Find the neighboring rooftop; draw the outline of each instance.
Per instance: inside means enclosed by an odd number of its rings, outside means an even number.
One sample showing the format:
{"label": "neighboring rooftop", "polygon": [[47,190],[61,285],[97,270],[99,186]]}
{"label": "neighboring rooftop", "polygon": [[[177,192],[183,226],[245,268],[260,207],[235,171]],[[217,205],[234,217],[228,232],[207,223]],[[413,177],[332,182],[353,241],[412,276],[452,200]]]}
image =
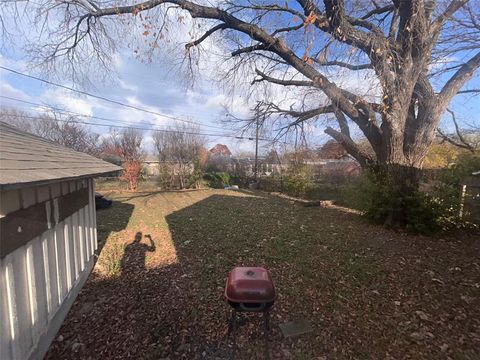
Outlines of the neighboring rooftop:
{"label": "neighboring rooftop", "polygon": [[326,160],[330,160],[334,159],[336,160],[344,158],[348,155],[345,149],[341,144],[336,141],[332,139],[328,141],[319,149],[318,149],[317,153],[320,159]]}
{"label": "neighboring rooftop", "polygon": [[17,188],[33,183],[46,183],[62,179],[70,179],[94,176],[121,170],[119,166],[104,161],[87,154],[67,148],[42,138],[20,130],[3,122],[0,122],[0,189]]}
{"label": "neighboring rooftop", "polygon": [[231,156],[232,154],[228,147],[229,146],[227,146],[223,144],[216,144],[214,147],[209,150],[211,154],[222,156]]}

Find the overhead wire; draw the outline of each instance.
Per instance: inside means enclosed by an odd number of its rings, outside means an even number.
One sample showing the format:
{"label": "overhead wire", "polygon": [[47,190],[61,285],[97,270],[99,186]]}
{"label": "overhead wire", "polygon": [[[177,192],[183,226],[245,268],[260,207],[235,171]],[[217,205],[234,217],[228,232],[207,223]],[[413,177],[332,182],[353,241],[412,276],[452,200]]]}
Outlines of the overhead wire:
{"label": "overhead wire", "polygon": [[200,126],[212,128],[222,129],[223,131],[224,128],[217,126],[199,123],[199,122],[188,120],[173,116],[164,114],[154,111],[142,108],[138,106],[129,104],[116,100],[111,99],[104,96],[93,94],[86,91],[80,90],[67,86],[48,80],[32,75],[21,72],[4,66],[0,65],[0,69],[25,77],[32,79],[77,93],[95,98],[111,103],[124,107],[147,113],[166,118],[177,121],[193,124]]}
{"label": "overhead wire", "polygon": [[[224,128],[216,126],[204,124],[198,122],[187,120],[172,116],[163,114],[136,106],[128,104],[115,100],[110,99],[103,96],[92,94],[88,92],[76,89],[63,85],[35,76],[24,73],[4,66],[0,65],[0,69],[2,69],[18,75],[33,79],[39,81],[71,91],[95,98],[121,106],[132,109],[178,121],[196,125],[224,130]],[[256,138],[243,136],[220,134],[203,134],[191,132],[179,131],[181,132],[207,136],[214,136],[239,139],[242,140],[253,140]],[[76,113],[79,116],[100,119],[106,121],[110,121],[121,122],[121,120],[115,119],[102,118],[97,116]],[[129,126],[110,125],[84,122],[86,124],[96,126],[106,126],[120,128],[135,128],[135,127]],[[148,129],[136,127],[140,130],[147,130],[169,132],[179,132],[175,130]],[[282,142],[282,143],[292,145],[291,143],[269,139],[259,138],[259,141]],[[34,104],[37,106],[49,107],[54,109],[54,107],[41,104]],[[25,100],[10,98],[10,100],[25,102]],[[67,110],[62,110],[66,112],[74,113],[74,112]],[[3,98],[9,98],[5,96],[0,96]],[[158,126],[153,124],[152,124],[149,126]]]}
{"label": "overhead wire", "polygon": [[[22,103],[43,108],[49,110],[57,111],[61,113],[71,114],[75,116],[84,117],[101,120],[111,122],[118,123],[122,123],[127,125],[131,125],[133,123],[123,120],[103,117],[94,115],[84,114],[69,110],[64,109],[50,105],[38,103],[20,99],[2,95],[0,95],[0,99],[1,98]],[[141,123],[152,127],[158,127],[162,125],[154,124],[148,121],[142,120]],[[223,133],[218,135],[224,135]],[[35,110],[37,109],[32,109]]]}
{"label": "overhead wire", "polygon": [[[76,123],[86,125],[99,126],[104,127],[115,128],[128,129],[132,129],[144,131],[148,131],[168,133],[181,133],[195,135],[212,137],[221,138],[233,138],[241,140],[255,140],[255,137],[249,137],[233,135],[224,134],[208,133],[204,133],[189,131],[181,131],[166,129],[153,129],[136,126],[128,126],[107,124],[103,124],[91,122],[74,120],[70,119],[66,120],[60,119],[54,119],[57,121],[65,123]],[[17,117],[38,120],[44,119],[42,117],[38,116],[21,115]],[[269,139],[260,139],[259,137],[259,141],[273,141]]]}

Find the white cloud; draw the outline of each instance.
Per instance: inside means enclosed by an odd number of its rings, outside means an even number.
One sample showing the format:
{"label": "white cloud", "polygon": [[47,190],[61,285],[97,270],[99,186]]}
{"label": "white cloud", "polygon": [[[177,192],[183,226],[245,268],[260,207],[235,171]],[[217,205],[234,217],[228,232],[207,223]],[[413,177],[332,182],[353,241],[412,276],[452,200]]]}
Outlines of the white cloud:
{"label": "white cloud", "polygon": [[[0,95],[27,101],[30,100],[30,96],[21,90],[14,87],[10,84],[4,81],[0,81]],[[1,100],[6,102],[8,100],[4,99],[6,100]]]}
{"label": "white cloud", "polygon": [[66,110],[89,116],[94,115],[93,109],[94,105],[94,102],[87,98],[72,94],[70,91],[58,88],[53,88],[47,90],[41,94],[42,95],[38,98],[39,102]]}
{"label": "white cloud", "polygon": [[118,81],[121,88],[126,90],[135,92],[139,90],[139,88],[138,87],[127,82],[122,80],[123,79],[119,79]]}

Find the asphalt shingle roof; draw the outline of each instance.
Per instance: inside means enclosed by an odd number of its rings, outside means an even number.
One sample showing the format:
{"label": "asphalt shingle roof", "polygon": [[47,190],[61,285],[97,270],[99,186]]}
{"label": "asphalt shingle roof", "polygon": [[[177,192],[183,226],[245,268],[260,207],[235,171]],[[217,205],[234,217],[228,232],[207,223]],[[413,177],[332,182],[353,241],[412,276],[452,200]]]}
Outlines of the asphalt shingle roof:
{"label": "asphalt shingle roof", "polygon": [[28,133],[11,126],[4,122],[0,122],[0,188],[17,188],[33,183],[45,183],[63,179],[70,179],[93,176],[121,170],[120,167],[89,155],[62,146],[37,136]]}

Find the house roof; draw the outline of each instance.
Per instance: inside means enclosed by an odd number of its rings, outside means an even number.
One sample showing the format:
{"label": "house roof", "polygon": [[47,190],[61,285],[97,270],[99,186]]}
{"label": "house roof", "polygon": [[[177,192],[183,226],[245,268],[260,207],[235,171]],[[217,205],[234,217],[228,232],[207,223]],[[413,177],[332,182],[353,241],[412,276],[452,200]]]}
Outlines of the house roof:
{"label": "house roof", "polygon": [[0,189],[15,188],[41,183],[47,183],[61,180],[90,177],[120,170],[122,169],[118,166],[104,161],[87,154],[76,151],[62,146],[50,141],[17,129],[3,122],[0,122]]}
{"label": "house roof", "polygon": [[228,147],[229,146],[227,146],[223,144],[217,144],[209,150],[210,152],[211,153],[215,155],[227,156],[231,156],[232,154]]}

